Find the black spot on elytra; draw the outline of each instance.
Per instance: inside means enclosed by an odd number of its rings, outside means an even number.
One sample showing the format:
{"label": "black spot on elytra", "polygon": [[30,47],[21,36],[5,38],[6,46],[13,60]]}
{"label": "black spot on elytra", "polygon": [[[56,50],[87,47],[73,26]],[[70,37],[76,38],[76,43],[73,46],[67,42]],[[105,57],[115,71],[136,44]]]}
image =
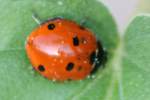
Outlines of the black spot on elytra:
{"label": "black spot on elytra", "polygon": [[73,36],[73,44],[74,46],[78,46],[79,44],[79,39],[76,35],[74,38]]}
{"label": "black spot on elytra", "polygon": [[67,64],[66,69],[67,71],[71,71],[74,67],[74,63],[71,62]]}
{"label": "black spot on elytra", "polygon": [[96,63],[92,71],[91,70],[91,74],[93,74],[99,69],[97,68],[104,67],[105,64],[107,60],[107,52],[103,50],[103,48],[100,42],[98,40],[97,45],[98,49],[98,53],[96,59],[97,57],[97,61],[94,63]]}
{"label": "black spot on elytra", "polygon": [[49,25],[48,23],[48,28],[49,30],[53,30],[55,27],[56,26],[52,23],[50,23]]}
{"label": "black spot on elytra", "polygon": [[45,70],[44,66],[43,65],[39,65],[38,68],[39,71],[44,72]]}

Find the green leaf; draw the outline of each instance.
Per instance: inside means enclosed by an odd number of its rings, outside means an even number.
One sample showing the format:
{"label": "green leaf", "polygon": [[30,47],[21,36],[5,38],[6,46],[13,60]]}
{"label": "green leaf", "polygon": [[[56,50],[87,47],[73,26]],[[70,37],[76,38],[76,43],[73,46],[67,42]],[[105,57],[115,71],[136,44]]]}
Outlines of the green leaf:
{"label": "green leaf", "polygon": [[123,64],[123,74],[122,79],[124,94],[124,99],[127,100],[149,100],[150,96],[150,74],[150,44],[149,46],[150,40],[150,16],[146,16],[142,15],[144,16],[139,16],[135,18],[129,26],[125,35],[125,41],[124,39],[125,47],[125,52],[122,64]]}
{"label": "green leaf", "polygon": [[[24,45],[26,38],[34,28],[38,26],[34,21],[31,16],[32,16],[33,12],[39,15],[43,21],[57,16],[61,16],[65,18],[73,20],[79,23],[83,20],[86,20],[85,26],[92,30],[96,34],[98,39],[100,39],[102,43],[106,49],[108,53],[108,59],[114,58],[114,51],[118,44],[119,38],[117,32],[116,26],[111,15],[104,5],[99,2],[95,0],[35,0],[9,0],[3,1],[5,0],[0,0],[0,13],[1,11],[0,20],[1,20],[0,25],[0,38],[1,36],[0,43],[1,43],[0,48],[0,80],[1,78],[0,85],[0,91],[1,89],[0,98],[3,100],[73,100],[102,100],[107,99],[111,94],[112,96],[113,87],[116,86],[116,81],[112,75],[114,73],[112,67],[112,60],[107,60],[108,64],[106,66],[104,70],[99,70],[95,75],[95,79],[87,79],[80,81],[76,81],[61,83],[55,82],[45,79],[40,75],[34,71],[32,69],[31,65],[26,56],[25,50],[24,49]],[[114,91],[118,93],[118,89]]]}

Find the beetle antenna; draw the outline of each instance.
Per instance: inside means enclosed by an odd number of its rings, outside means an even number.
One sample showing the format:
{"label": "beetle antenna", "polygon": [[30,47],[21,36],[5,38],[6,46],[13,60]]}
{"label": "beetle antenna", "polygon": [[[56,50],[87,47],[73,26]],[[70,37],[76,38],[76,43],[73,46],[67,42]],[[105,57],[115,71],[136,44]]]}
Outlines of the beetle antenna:
{"label": "beetle antenna", "polygon": [[34,13],[33,12],[32,17],[35,21],[37,24],[41,25],[42,22],[38,16]]}

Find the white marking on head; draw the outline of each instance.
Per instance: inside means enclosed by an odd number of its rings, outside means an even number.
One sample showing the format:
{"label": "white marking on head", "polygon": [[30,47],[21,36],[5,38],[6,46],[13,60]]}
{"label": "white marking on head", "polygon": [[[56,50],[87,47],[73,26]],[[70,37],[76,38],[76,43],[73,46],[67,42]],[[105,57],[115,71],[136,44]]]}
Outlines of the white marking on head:
{"label": "white marking on head", "polygon": [[92,68],[94,68],[95,67],[98,60],[97,56],[98,56],[99,49],[96,49],[96,58],[94,60],[94,64],[93,62]]}

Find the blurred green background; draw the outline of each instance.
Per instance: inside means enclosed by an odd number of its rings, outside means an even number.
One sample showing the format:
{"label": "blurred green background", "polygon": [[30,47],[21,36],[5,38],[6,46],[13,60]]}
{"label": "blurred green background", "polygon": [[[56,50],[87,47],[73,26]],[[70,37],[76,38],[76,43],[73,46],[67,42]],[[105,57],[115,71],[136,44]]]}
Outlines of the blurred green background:
{"label": "blurred green background", "polygon": [[119,28],[119,30],[123,35],[124,31],[128,25],[130,21],[131,20],[132,20],[135,15],[142,13],[150,13],[150,0],[98,0],[103,2],[104,2],[104,3],[109,9],[113,15],[116,21]]}

